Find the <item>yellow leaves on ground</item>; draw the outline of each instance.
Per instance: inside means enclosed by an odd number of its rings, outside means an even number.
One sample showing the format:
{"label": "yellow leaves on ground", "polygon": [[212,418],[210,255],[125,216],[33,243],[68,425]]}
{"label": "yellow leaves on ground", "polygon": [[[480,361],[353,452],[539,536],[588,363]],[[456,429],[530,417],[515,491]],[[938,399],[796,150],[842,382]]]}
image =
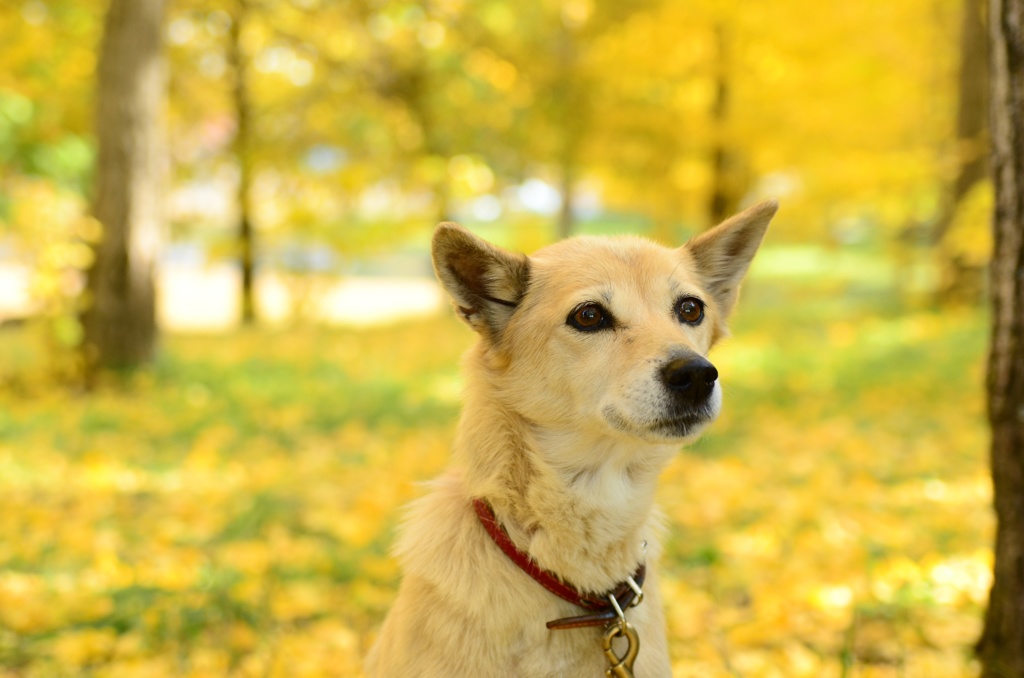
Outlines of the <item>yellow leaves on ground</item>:
{"label": "yellow leaves on ground", "polygon": [[[19,380],[21,391],[0,389],[0,676],[356,676],[371,633],[393,598],[399,573],[387,553],[399,507],[417,494],[415,482],[433,476],[448,459],[458,358],[470,336],[457,324],[436,322],[410,331],[368,330],[353,334],[309,329],[272,337],[250,332],[227,338],[173,338],[167,362],[120,383],[103,384],[87,399],[57,388],[43,389],[44,379]],[[32,354],[29,333],[1,336],[0,365],[5,374],[30,374],[21,357]],[[409,340],[419,333],[442,340],[443,346],[421,345]]]}
{"label": "yellow leaves on ground", "polygon": [[922,314],[894,318],[872,317],[792,333],[784,350],[756,331],[733,338],[716,359],[726,390],[726,413],[713,432],[669,468],[659,498],[675,526],[670,544],[669,627],[679,655],[678,675],[837,676],[962,676],[974,673],[967,658],[980,630],[980,616],[991,584],[990,483],[984,463],[986,439],[981,408],[980,350],[965,368],[960,355],[981,343],[968,337],[954,316]]}
{"label": "yellow leaves on ground", "polygon": [[[42,388],[36,380],[0,394],[0,678],[52,676],[352,676],[396,593],[399,573],[388,552],[400,510],[446,462],[458,406],[458,358],[472,336],[453,319],[379,330],[243,332],[227,337],[171,337],[167,357],[151,372],[100,387],[90,398]],[[755,289],[742,328],[713,357],[723,377],[726,405],[721,421],[665,471],[658,498],[670,524],[661,572],[675,676],[719,676],[965,676],[990,580],[990,487],[984,466],[985,434],[980,384],[984,321],[978,314],[855,317],[839,305],[810,320],[758,301]],[[16,334],[0,335],[0,357],[27,355]]]}

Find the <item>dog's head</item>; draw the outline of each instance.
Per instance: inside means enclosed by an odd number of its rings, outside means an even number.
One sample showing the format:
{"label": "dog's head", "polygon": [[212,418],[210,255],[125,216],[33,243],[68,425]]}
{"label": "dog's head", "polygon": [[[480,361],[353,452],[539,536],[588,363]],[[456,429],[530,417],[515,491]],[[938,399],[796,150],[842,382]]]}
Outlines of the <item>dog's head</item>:
{"label": "dog's head", "polygon": [[706,358],[709,349],[727,333],[725,322],[737,299],[740,283],[778,206],[772,201],[754,206],[674,250],[634,237],[604,238],[578,237],[547,246],[529,257],[504,250],[482,240],[454,223],[439,224],[433,238],[435,273],[452,298],[459,314],[482,338],[480,358],[492,398],[531,421],[551,430],[585,429],[597,436],[625,437],[660,443],[692,438],[717,416],[722,402],[717,370]]}

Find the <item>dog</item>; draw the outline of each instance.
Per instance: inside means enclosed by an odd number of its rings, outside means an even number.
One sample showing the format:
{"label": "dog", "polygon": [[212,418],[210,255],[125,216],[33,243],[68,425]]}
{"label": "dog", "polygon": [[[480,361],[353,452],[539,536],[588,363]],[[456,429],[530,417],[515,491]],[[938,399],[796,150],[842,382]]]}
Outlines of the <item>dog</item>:
{"label": "dog", "polygon": [[737,300],[740,284],[778,206],[773,200],[752,207],[673,250],[638,237],[577,237],[546,246],[529,257],[491,245],[455,223],[440,223],[431,242],[435,272],[460,316],[480,337],[464,358],[465,404],[455,437],[452,468],[432,482],[430,493],[410,505],[394,551],[404,571],[399,594],[363,667],[370,678],[448,677],[453,678],[634,676],[652,678],[672,675],[656,571],[662,522],[654,503],[656,480],[682,444],[694,440],[719,413],[722,397],[716,369],[705,356],[727,333],[726,321]]}

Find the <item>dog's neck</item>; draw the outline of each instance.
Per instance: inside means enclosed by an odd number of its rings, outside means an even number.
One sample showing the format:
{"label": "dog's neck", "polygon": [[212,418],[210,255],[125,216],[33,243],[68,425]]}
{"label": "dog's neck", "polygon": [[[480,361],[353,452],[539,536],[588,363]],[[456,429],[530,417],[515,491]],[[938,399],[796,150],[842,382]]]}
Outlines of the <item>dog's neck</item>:
{"label": "dog's neck", "polygon": [[527,552],[541,565],[582,590],[600,594],[616,586],[645,560],[645,544],[653,539],[656,522],[653,503],[657,476],[676,451],[676,445],[653,445],[607,435],[588,435],[577,430],[542,427],[485,398],[467,401],[456,441],[456,462],[463,468],[468,493],[486,499],[518,548]]}

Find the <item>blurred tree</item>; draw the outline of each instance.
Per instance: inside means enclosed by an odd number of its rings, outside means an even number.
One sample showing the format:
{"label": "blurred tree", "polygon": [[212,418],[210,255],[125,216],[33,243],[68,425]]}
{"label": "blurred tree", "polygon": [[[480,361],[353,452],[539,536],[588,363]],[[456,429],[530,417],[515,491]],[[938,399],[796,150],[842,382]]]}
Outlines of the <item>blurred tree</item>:
{"label": "blurred tree", "polygon": [[[239,261],[239,203],[246,203],[255,268],[289,275],[301,273],[303,257],[284,254],[329,247],[343,257],[385,247],[409,234],[409,211],[426,220],[423,193],[437,185],[445,163],[424,152],[422,126],[404,94],[407,71],[423,70],[433,79],[438,67],[456,71],[458,64],[435,63],[449,56],[441,25],[427,18],[417,3],[331,3],[318,1],[246,0],[244,17],[236,23],[237,0],[178,0],[170,17],[171,62],[171,130],[180,141],[171,151],[180,183],[229,190],[234,197],[231,214],[180,215],[171,225],[177,233],[211,242],[213,256]],[[448,82],[464,84],[456,72],[423,90],[423,106],[437,125],[438,146],[449,144],[444,135],[467,126],[441,109]],[[240,119],[235,61],[242,59],[245,112]],[[380,206],[381,196],[405,196]],[[475,113],[462,109],[467,118],[478,119]]]}
{"label": "blurred tree", "polygon": [[162,209],[160,128],[164,102],[164,67],[162,50],[163,0],[112,0],[107,14],[97,71],[98,83],[96,122],[98,146],[93,212],[103,229],[102,240],[95,246],[95,259],[87,274],[88,301],[82,316],[86,357],[90,365],[123,367],[137,365],[153,358],[157,339],[155,311],[154,269],[161,238]]}
{"label": "blurred tree", "polygon": [[53,0],[49,2],[0,3],[0,44],[4,45],[0,75],[0,242],[30,269],[29,293],[33,302],[31,313],[42,327],[53,372],[61,378],[77,379],[80,375],[82,330],[79,315],[82,272],[93,259],[87,242],[96,237],[95,221],[83,215],[87,209],[83,195],[91,181],[94,153],[90,132],[95,48],[100,36],[105,0]]}
{"label": "blurred tree", "polygon": [[983,631],[977,650],[983,666],[982,678],[1021,678],[1024,674],[1024,275],[1024,120],[1021,116],[1024,101],[1024,0],[994,0],[990,3],[992,140],[996,194],[994,255],[991,267],[992,307],[993,320],[987,378],[989,420],[992,429],[991,458],[995,513],[997,518],[994,575]]}
{"label": "blurred tree", "polygon": [[[683,4],[652,0],[611,3],[603,0],[480,0],[471,6],[461,0],[327,3],[320,0],[252,2],[240,40],[249,59],[251,178],[258,187],[251,206],[253,227],[270,251],[288,239],[310,237],[354,253],[396,241],[414,220],[449,217],[483,195],[495,203],[504,188],[531,178],[544,179],[564,196],[554,218],[562,233],[570,232],[580,189],[599,194],[604,207],[650,218],[658,234],[673,240],[672,229],[716,220],[754,193],[786,195],[792,224],[817,237],[851,237],[839,224],[860,223],[883,241],[911,225],[931,224],[943,179],[936,155],[951,127],[955,60],[948,50],[932,49],[955,33],[961,0],[911,0],[900,4],[842,9],[784,0],[764,8],[701,0]],[[171,32],[178,68],[172,114],[175,124],[195,128],[232,113],[230,64],[217,66],[213,51],[227,54],[233,0],[178,0],[172,25],[191,28]],[[215,165],[237,168],[229,143],[218,150]],[[873,26],[900,25],[906,30],[878,33]],[[203,171],[204,158],[187,171]],[[386,216],[375,206],[389,200]]]}
{"label": "blurred tree", "polygon": [[[457,85],[465,86],[466,76],[449,48],[457,36],[449,35],[435,20],[435,14],[445,12],[429,3],[393,3],[391,7],[375,9],[368,5],[359,5],[361,22],[372,36],[375,32],[380,38],[371,43],[369,58],[364,66],[367,81],[379,97],[394,104],[409,118],[415,140],[399,157],[400,167],[394,167],[395,173],[405,184],[414,176],[433,194],[432,221],[451,220],[452,190],[449,163],[465,136],[467,118],[472,119],[471,102],[464,92],[457,98],[464,116],[452,116],[450,111],[451,91]],[[436,26],[443,32],[437,37],[431,35],[428,26]]]}
{"label": "blurred tree", "polygon": [[[956,51],[940,48],[955,41],[964,0],[918,0],[850,6],[783,0],[765,6],[705,0],[677,3],[661,0],[430,0],[351,0],[245,0],[245,17],[233,22],[242,0],[177,0],[169,6],[171,166],[174,172],[172,235],[202,242],[215,257],[250,260],[280,273],[286,249],[332,249],[335,261],[402,242],[426,220],[458,213],[493,214],[523,205],[514,189],[528,179],[541,179],[562,194],[561,206],[529,220],[543,234],[549,225],[568,233],[583,207],[650,223],[656,236],[673,241],[761,193],[786,199],[789,236],[825,241],[890,243],[909,229],[923,242],[942,207],[944,186],[953,183],[948,147],[956,113]],[[0,86],[33,103],[31,123],[17,128],[33,147],[2,149],[6,171],[53,173],[53,158],[77,157],[75,181],[87,184],[90,149],[87,133],[89,95],[81,84],[92,67],[91,34],[83,31],[99,0],[26,0],[0,6],[0,35],[5,45]],[[242,60],[248,114],[238,115],[235,61]],[[238,248],[240,223],[260,245]],[[45,58],[32,53],[33,45],[45,45]],[[965,63],[963,88],[974,82]],[[963,115],[978,110],[963,100]],[[961,238],[955,224],[946,240]]]}
{"label": "blurred tree", "polygon": [[[960,62],[957,92],[956,171],[950,198],[953,208],[964,198],[975,184],[986,177],[989,171],[988,137],[989,42],[985,1],[981,0],[964,0],[963,4],[960,37]],[[940,241],[950,225],[950,217],[936,221],[936,239]]]}
{"label": "blurred tree", "polygon": [[0,75],[0,178],[13,175],[43,177],[72,190],[85,191],[93,156],[90,141],[91,108],[93,104],[92,75],[95,63],[95,45],[99,36],[104,0],[52,0],[48,2],[18,2],[0,3],[0,44],[4,45]]}
{"label": "blurred tree", "polygon": [[985,0],[963,0],[960,36],[960,59],[957,95],[955,166],[953,179],[944,189],[931,240],[937,244],[942,278],[938,291],[939,303],[956,300],[977,301],[981,292],[980,278],[984,269],[964,253],[963,243],[943,241],[956,238],[949,238],[956,214],[973,188],[988,176],[988,36]]}
{"label": "blurred tree", "polygon": [[724,22],[720,21],[714,26],[715,48],[715,65],[713,71],[714,92],[711,109],[712,134],[714,139],[712,146],[710,163],[712,176],[708,208],[709,224],[718,224],[735,212],[742,197],[742,189],[732,177],[736,172],[736,153],[727,140],[727,126],[730,113],[730,81],[734,76],[730,68],[729,40]]}
{"label": "blurred tree", "polygon": [[573,235],[575,218],[576,187],[581,168],[581,151],[585,139],[592,134],[594,105],[593,98],[594,89],[591,74],[584,71],[581,62],[584,50],[593,36],[578,34],[589,24],[592,31],[602,17],[593,17],[593,5],[588,3],[566,3],[559,17],[554,58],[551,62],[555,75],[552,84],[553,122],[559,138],[555,156],[560,186],[561,200],[556,233],[559,240]]}
{"label": "blurred tree", "polygon": [[[596,97],[600,155],[589,159],[590,168],[609,183],[608,198],[613,205],[633,210],[640,204],[653,223],[653,235],[665,241],[679,240],[681,224],[713,224],[733,212],[754,186],[756,176],[748,167],[747,154],[758,155],[771,142],[761,129],[751,130],[754,109],[771,128],[774,103],[764,77],[766,17],[746,18],[747,11],[717,2],[659,3],[647,5],[604,37],[594,50],[596,80],[600,94]],[[785,27],[784,10],[769,18]]]}
{"label": "blurred tree", "polygon": [[[602,57],[610,42],[633,20],[658,5],[654,0],[633,0],[614,2],[607,0],[535,0],[513,3],[502,0],[491,0],[477,16],[464,20],[462,28],[478,45],[469,58],[477,57],[478,73],[498,84],[505,80],[507,88],[505,114],[509,122],[495,140],[508,160],[495,163],[500,169],[513,169],[505,178],[517,181],[530,176],[543,178],[557,187],[561,197],[556,219],[556,237],[572,235],[576,215],[579,182],[595,175],[594,169],[614,153],[615,132],[609,130],[609,121],[620,118],[603,116],[618,105],[612,85],[618,74]],[[489,149],[480,149],[489,160],[493,156]],[[641,128],[645,121],[635,120]]]}
{"label": "blurred tree", "polygon": [[238,212],[237,239],[241,272],[240,303],[242,324],[253,324],[256,320],[256,313],[254,291],[254,259],[255,249],[252,211],[253,155],[251,136],[251,104],[249,90],[249,57],[244,52],[241,35],[249,14],[249,4],[247,0],[235,0],[231,20],[228,48],[228,59],[233,71],[233,98],[235,118],[235,133],[233,151],[237,162],[238,176],[236,200]]}

